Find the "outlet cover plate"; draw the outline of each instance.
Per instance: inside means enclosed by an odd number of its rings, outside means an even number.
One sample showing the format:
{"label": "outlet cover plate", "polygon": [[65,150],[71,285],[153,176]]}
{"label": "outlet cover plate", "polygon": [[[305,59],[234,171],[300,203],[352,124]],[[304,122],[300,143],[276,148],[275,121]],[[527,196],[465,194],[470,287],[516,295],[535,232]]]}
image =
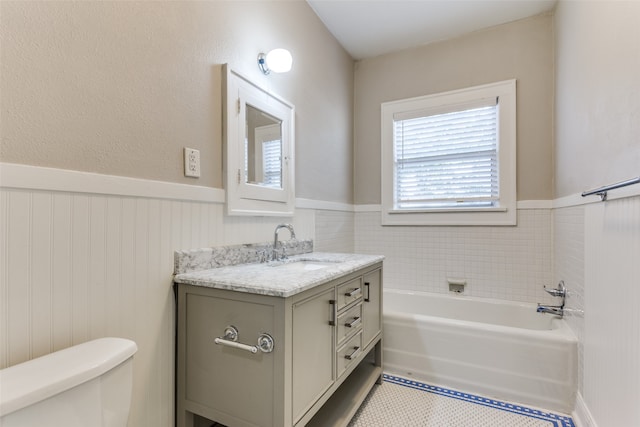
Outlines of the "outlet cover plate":
{"label": "outlet cover plate", "polygon": [[186,177],[200,177],[200,155],[199,150],[184,147],[184,173]]}

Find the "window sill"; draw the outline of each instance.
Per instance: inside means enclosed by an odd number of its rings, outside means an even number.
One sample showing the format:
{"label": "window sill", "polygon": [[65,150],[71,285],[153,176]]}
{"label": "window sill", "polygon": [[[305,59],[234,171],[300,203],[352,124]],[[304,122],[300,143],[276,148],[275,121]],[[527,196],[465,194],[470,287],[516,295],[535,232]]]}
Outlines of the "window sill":
{"label": "window sill", "polygon": [[503,207],[499,208],[472,208],[452,209],[414,210],[409,211],[405,210],[382,210],[382,220],[381,222],[383,226],[513,226],[517,225],[517,210],[514,208]]}
{"label": "window sill", "polygon": [[422,209],[413,209],[391,210],[387,212],[391,215],[402,214],[421,214],[442,213],[451,213],[453,214],[469,212],[479,213],[486,212],[506,212],[507,208],[494,207],[490,208],[444,208]]}

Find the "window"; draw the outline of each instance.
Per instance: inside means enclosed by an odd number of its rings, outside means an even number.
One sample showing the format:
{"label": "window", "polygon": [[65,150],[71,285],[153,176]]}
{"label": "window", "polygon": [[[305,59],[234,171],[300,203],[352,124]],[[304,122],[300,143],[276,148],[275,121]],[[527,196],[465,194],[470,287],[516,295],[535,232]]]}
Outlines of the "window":
{"label": "window", "polygon": [[281,147],[281,143],[280,139],[273,139],[268,141],[264,141],[262,145],[263,157],[264,185],[276,188],[281,188],[281,166],[282,162]]}
{"label": "window", "polygon": [[384,225],[516,225],[515,171],[515,80],[382,104],[382,212]]}

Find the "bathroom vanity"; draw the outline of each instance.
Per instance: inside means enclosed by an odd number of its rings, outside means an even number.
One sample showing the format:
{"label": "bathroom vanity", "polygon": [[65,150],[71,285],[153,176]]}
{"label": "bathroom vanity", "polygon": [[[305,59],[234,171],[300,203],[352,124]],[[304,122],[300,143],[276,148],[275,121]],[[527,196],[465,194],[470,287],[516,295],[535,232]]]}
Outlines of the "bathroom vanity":
{"label": "bathroom vanity", "polygon": [[302,253],[280,262],[248,263],[177,274],[175,278],[177,293],[177,426],[193,426],[194,414],[231,427],[240,426],[280,427],[287,426],[346,426],[375,383],[381,381],[382,367],[382,256],[317,253]]}

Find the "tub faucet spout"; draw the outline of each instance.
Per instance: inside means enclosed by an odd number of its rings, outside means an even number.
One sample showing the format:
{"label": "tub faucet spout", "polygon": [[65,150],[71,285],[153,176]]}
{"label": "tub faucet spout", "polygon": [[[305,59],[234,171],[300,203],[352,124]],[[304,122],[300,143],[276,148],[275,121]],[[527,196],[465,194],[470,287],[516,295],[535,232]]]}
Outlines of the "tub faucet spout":
{"label": "tub faucet spout", "polygon": [[537,312],[540,313],[548,313],[562,317],[563,317],[564,311],[564,306],[543,305],[539,304],[538,303]]}
{"label": "tub faucet spout", "polygon": [[565,299],[567,295],[567,291],[563,280],[561,280],[555,289],[550,289],[543,287],[546,292],[555,297],[562,297],[561,305],[543,305],[538,302],[537,313],[548,313],[563,317],[564,313]]}

